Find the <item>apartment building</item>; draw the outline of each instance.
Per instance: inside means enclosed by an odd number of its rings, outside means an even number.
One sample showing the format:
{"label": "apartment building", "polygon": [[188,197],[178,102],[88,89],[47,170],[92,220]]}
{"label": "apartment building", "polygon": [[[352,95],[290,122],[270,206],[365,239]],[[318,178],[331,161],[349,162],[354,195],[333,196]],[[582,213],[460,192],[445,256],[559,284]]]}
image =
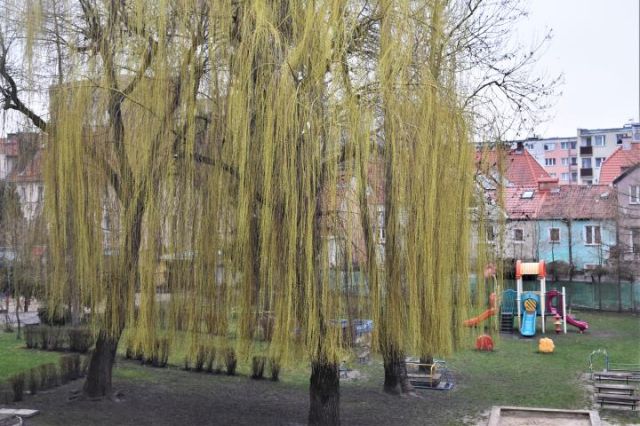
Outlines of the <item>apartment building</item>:
{"label": "apartment building", "polygon": [[577,156],[577,161],[579,166],[578,183],[590,185],[600,183],[600,173],[606,159],[624,146],[628,148],[632,143],[640,143],[640,123],[630,123],[618,128],[596,129],[578,129],[577,134],[578,147]]}
{"label": "apartment building", "polygon": [[545,170],[551,177],[559,179],[559,185],[564,185],[578,182],[579,177],[577,137],[559,137],[545,138],[533,137],[524,140],[512,142],[512,148],[522,144],[533,157]]}

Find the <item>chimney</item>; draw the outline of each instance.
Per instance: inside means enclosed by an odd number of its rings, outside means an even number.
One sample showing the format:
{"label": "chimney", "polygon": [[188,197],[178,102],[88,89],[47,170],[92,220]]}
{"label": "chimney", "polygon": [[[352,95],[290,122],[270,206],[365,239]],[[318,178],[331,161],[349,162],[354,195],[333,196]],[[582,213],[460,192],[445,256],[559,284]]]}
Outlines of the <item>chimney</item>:
{"label": "chimney", "polygon": [[630,138],[623,138],[622,141],[622,150],[627,151],[631,150],[632,139]]}
{"label": "chimney", "polygon": [[521,141],[517,141],[516,146],[516,154],[522,154],[524,151],[524,143]]}
{"label": "chimney", "polygon": [[550,191],[554,189],[554,188],[558,188],[559,178],[555,177],[542,177],[537,179],[538,186],[538,190],[541,192],[546,191]]}

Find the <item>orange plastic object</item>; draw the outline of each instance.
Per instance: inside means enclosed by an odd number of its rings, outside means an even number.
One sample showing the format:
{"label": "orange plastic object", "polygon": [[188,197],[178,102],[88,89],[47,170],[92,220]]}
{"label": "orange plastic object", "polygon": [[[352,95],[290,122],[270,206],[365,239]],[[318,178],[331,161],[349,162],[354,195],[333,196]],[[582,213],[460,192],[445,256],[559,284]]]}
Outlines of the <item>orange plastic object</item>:
{"label": "orange plastic object", "polygon": [[555,346],[553,340],[549,338],[541,338],[539,341],[539,346],[538,348],[539,352],[544,353],[552,353],[554,350]]}
{"label": "orange plastic object", "polygon": [[492,338],[488,335],[482,335],[477,338],[476,343],[476,349],[480,351],[493,351],[494,344]]}
{"label": "orange plastic object", "polygon": [[496,314],[496,293],[491,293],[489,300],[490,305],[490,309],[486,310],[476,317],[466,320],[463,324],[468,327],[472,327],[477,325],[481,322]]}
{"label": "orange plastic object", "polygon": [[546,276],[546,265],[544,260],[540,260],[539,265],[538,277],[541,278],[545,278]]}

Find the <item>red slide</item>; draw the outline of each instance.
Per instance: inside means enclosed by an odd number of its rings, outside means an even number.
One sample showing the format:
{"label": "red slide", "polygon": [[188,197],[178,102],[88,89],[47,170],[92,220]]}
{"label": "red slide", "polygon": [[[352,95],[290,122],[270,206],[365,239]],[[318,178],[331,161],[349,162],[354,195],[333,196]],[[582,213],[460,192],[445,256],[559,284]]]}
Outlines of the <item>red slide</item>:
{"label": "red slide", "polygon": [[476,317],[464,321],[464,326],[472,327],[477,325],[481,322],[496,314],[496,310],[495,305],[496,301],[496,297],[495,293],[492,293],[489,300],[490,304],[490,308],[480,314]]}
{"label": "red slide", "polygon": [[[555,315],[559,314],[558,310],[552,305],[553,298],[558,298],[558,306],[562,306],[562,293],[556,290],[551,290],[546,293],[546,302],[547,310],[550,314]],[[567,323],[576,327],[581,331],[585,331],[589,328],[589,324],[587,322],[578,320],[571,316],[567,314],[566,319]]]}

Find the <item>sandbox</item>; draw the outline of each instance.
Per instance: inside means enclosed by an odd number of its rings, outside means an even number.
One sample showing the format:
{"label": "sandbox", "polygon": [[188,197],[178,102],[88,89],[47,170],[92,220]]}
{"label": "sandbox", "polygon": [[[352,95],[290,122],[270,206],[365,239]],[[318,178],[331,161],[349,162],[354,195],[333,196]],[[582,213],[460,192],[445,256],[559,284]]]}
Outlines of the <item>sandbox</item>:
{"label": "sandbox", "polygon": [[491,411],[488,426],[595,426],[601,426],[599,415],[596,411],[580,410],[567,410],[540,408],[518,407],[498,406],[494,406]]}

